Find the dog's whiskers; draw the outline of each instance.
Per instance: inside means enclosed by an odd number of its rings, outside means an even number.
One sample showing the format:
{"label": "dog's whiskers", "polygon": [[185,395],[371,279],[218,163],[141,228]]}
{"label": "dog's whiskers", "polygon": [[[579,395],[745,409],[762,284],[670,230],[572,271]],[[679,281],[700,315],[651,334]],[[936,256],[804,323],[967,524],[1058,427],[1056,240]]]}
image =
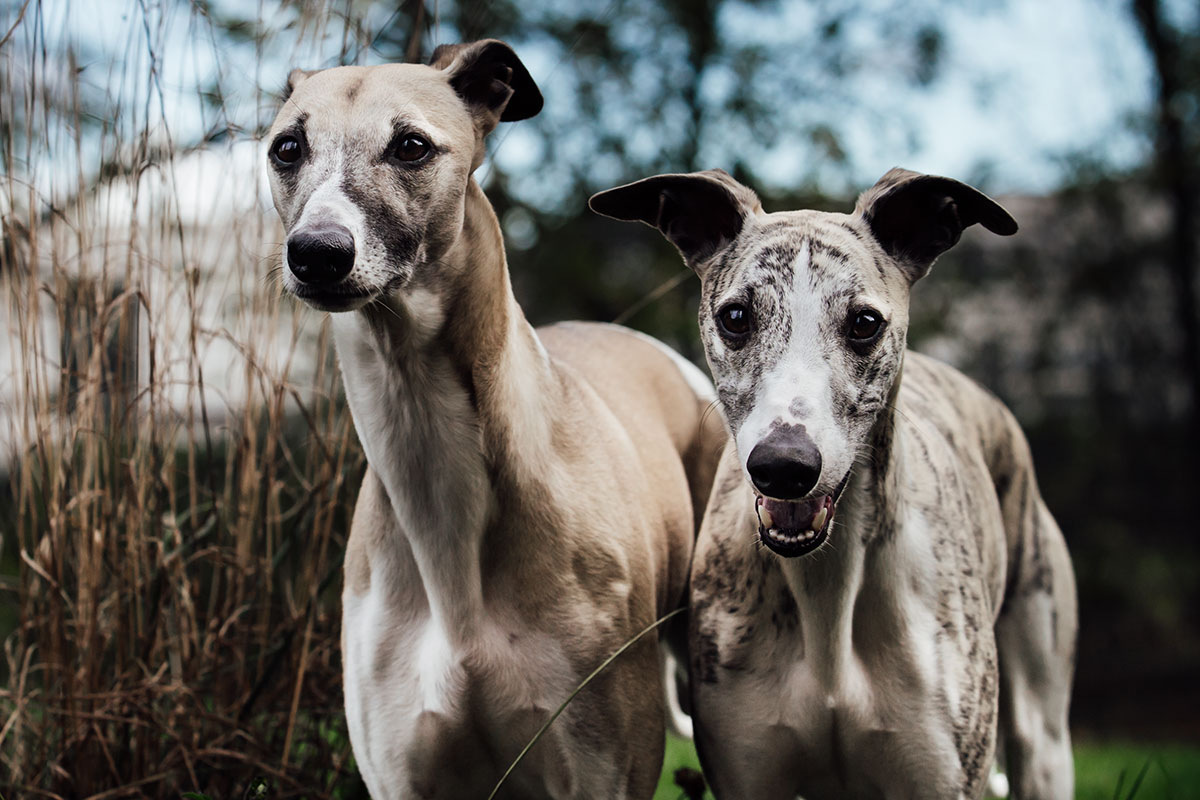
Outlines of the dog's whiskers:
{"label": "dog's whiskers", "polygon": [[371,303],[382,308],[399,320],[404,321],[404,318],[393,308],[380,297],[377,297],[372,299]]}

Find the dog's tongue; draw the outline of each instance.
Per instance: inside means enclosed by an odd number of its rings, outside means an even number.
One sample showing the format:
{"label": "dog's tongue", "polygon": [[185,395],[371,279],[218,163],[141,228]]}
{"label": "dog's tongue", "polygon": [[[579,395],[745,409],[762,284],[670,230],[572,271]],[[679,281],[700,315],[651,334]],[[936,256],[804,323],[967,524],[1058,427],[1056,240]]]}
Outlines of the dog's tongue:
{"label": "dog's tongue", "polygon": [[825,495],[801,502],[789,502],[760,497],[757,500],[757,510],[760,521],[764,528],[798,531],[821,530],[826,524],[832,505],[832,496]]}

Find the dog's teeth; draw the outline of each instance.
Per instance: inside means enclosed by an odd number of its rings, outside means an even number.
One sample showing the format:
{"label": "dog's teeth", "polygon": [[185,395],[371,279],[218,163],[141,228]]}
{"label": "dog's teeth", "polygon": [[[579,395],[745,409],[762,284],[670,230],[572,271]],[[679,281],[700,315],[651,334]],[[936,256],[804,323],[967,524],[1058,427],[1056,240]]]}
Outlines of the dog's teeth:
{"label": "dog's teeth", "polygon": [[761,503],[757,508],[758,517],[764,529],[772,529],[774,520],[771,514]]}
{"label": "dog's teeth", "polygon": [[823,529],[828,517],[828,507],[823,507],[814,518],[812,527],[815,532]]}

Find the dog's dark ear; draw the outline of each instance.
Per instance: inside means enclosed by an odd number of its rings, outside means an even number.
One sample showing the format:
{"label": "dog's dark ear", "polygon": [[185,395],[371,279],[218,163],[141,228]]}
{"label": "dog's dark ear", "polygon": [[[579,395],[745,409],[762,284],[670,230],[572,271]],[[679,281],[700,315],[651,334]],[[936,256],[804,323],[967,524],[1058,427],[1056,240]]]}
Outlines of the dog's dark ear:
{"label": "dog's dark ear", "polygon": [[282,98],[285,103],[290,97],[297,85],[302,81],[316,72],[297,68],[289,71]]}
{"label": "dog's dark ear", "polygon": [[535,116],[542,108],[543,98],[536,84],[513,50],[506,43],[490,39],[470,43],[438,46],[431,56],[430,65],[447,73],[452,87],[466,103],[480,115],[485,123],[484,132],[488,132],[500,121],[517,121]]}
{"label": "dog's dark ear", "polygon": [[893,168],[859,197],[855,211],[866,223],[885,250],[914,281],[925,276],[938,256],[957,243],[964,229],[978,222],[993,233],[1006,236],[1016,233],[1018,226],[1014,219],[995,201],[972,187],[952,179]]}
{"label": "dog's dark ear", "polygon": [[693,173],[659,175],[595,194],[589,201],[590,208],[600,214],[622,220],[636,220],[657,228],[679,250],[687,264],[698,273],[702,273],[710,260],[738,236],[748,216],[761,211],[761,204],[754,192],[720,169]]}

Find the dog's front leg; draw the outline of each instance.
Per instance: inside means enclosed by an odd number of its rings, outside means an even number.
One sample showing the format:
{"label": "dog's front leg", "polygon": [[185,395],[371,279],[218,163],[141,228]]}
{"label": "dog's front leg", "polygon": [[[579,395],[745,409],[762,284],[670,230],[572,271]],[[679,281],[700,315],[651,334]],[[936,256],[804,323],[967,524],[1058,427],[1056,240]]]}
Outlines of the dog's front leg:
{"label": "dog's front leg", "polygon": [[720,800],[738,800],[742,798],[754,798],[762,800],[794,800],[796,793],[794,786],[794,764],[796,743],[793,732],[780,726],[763,726],[753,723],[759,717],[743,715],[747,704],[762,703],[764,698],[748,685],[742,693],[726,685],[717,693],[700,687],[696,689],[696,745],[714,796]]}

